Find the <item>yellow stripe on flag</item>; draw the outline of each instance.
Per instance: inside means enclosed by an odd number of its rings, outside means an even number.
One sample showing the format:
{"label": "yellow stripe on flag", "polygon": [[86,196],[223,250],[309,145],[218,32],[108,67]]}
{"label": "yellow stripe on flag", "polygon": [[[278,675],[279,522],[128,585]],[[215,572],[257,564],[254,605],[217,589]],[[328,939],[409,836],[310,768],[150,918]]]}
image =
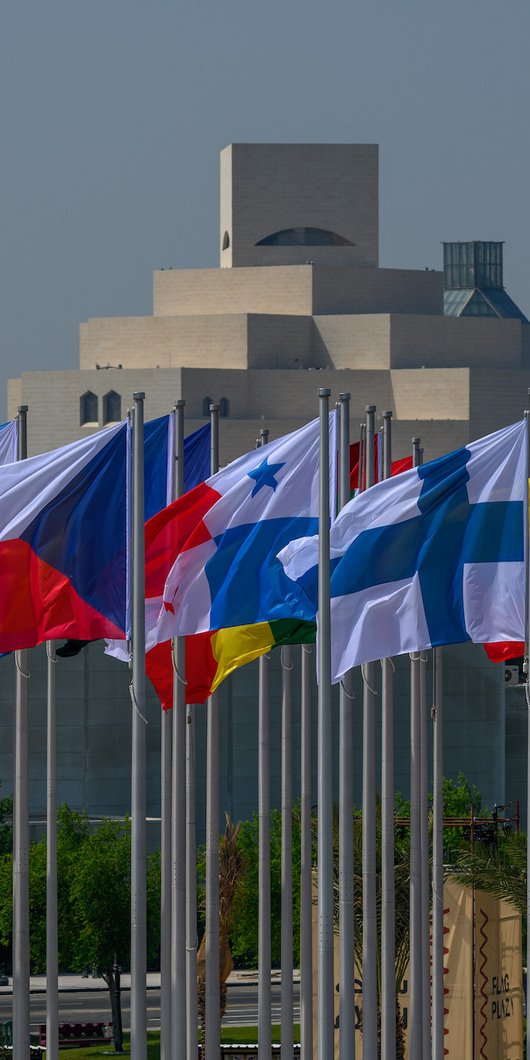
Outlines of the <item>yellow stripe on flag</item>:
{"label": "yellow stripe on flag", "polygon": [[217,669],[210,689],[214,691],[226,677],[236,669],[264,654],[274,645],[275,641],[269,623],[260,623],[254,625],[233,627],[220,630],[212,634],[211,641],[211,649],[214,657],[218,663]]}

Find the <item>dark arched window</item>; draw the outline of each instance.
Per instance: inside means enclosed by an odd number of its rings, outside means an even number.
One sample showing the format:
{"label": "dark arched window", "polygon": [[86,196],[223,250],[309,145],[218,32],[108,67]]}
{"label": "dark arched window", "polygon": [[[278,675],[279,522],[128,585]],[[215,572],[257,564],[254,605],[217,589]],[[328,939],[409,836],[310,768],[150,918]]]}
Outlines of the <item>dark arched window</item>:
{"label": "dark arched window", "polygon": [[228,231],[225,231],[223,236],[222,243],[222,249],[223,251],[229,248],[230,246],[230,237]]}
{"label": "dark arched window", "polygon": [[91,424],[98,424],[98,397],[92,392],[87,390],[80,398],[80,425]]}
{"label": "dark arched window", "polygon": [[312,227],[298,227],[278,231],[263,238],[254,245],[258,246],[355,246],[350,240],[334,232]]}
{"label": "dark arched window", "polygon": [[226,397],[220,398],[219,407],[219,413],[221,417],[227,417],[229,414],[229,401]]}
{"label": "dark arched window", "polygon": [[212,399],[209,397],[204,397],[202,404],[202,415],[209,417],[210,413],[210,404],[212,403]]}
{"label": "dark arched window", "polygon": [[106,424],[113,422],[117,422],[121,420],[121,398],[119,394],[113,390],[112,390],[103,396],[103,423]]}

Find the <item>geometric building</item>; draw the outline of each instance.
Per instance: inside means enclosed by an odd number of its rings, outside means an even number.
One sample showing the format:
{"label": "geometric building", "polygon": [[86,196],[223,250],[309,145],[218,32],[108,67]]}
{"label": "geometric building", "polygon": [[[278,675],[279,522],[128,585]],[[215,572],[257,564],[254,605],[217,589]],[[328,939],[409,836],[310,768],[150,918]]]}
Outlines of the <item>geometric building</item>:
{"label": "geometric building", "polygon": [[[152,314],[144,317],[92,318],[80,325],[79,370],[27,372],[8,383],[8,415],[13,416],[19,403],[28,405],[28,453],[52,449],[124,417],[134,390],[146,391],[145,412],[149,419],[169,412],[176,399],[184,399],[187,433],[204,424],[211,401],[221,402],[221,463],[225,463],[253,447],[261,426],[275,439],[317,416],[317,388],[329,385],[334,400],[340,392],[351,392],[351,435],[357,437],[366,404],[393,411],[393,446],[395,458],[409,453],[411,436],[420,436],[428,460],[522,417],[530,374],[530,324],[503,288],[503,244],[488,242],[444,243],[444,270],[385,269],[379,266],[378,146],[343,144],[232,144],[221,152],[219,268],[155,270]],[[63,748],[63,797],[96,813],[123,813],[129,806],[128,728],[130,707],[125,674],[94,645],[82,659],[64,661]],[[446,727],[446,769],[453,774],[463,767],[489,803],[525,797],[524,771],[517,758],[524,715],[522,689],[505,690],[503,670],[489,663],[480,647],[464,646],[447,651],[447,712],[457,728]],[[221,688],[223,757],[221,803],[237,817],[257,809],[256,764],[255,668],[250,666]],[[407,791],[408,703],[406,666],[398,665],[398,786]],[[148,707],[153,739],[149,786],[150,812],[157,816],[157,705],[153,697]],[[33,754],[33,810],[45,807],[38,745]],[[0,704],[9,702],[10,660],[0,661]],[[10,756],[0,752],[0,783],[10,789]],[[0,725],[1,747],[10,734]]]}

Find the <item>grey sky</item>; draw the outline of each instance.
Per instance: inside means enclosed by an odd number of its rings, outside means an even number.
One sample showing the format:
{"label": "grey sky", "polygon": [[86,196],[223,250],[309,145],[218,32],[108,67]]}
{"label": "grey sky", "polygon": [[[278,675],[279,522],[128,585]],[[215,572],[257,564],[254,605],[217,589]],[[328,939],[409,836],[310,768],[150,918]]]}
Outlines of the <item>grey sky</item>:
{"label": "grey sky", "polygon": [[380,143],[381,184],[381,265],[440,268],[442,239],[505,239],[505,283],[514,300],[530,315],[529,135],[528,131],[530,10],[526,0],[449,0],[435,5],[428,0],[270,0],[260,4],[249,0],[0,0],[1,223],[0,234],[0,417],[4,410],[5,379],[26,370],[78,366],[78,323],[90,316],[142,315],[151,311],[151,269],[162,266],[209,266],[218,264],[218,150],[231,141],[344,141]]}

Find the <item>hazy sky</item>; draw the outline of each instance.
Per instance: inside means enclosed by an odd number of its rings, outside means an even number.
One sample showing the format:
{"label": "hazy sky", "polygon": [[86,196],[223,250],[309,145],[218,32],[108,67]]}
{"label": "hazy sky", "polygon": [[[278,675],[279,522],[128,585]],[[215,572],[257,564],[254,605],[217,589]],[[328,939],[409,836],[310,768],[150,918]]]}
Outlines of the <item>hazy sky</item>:
{"label": "hazy sky", "polygon": [[375,142],[380,143],[381,265],[441,268],[441,241],[455,239],[505,239],[505,285],[517,304],[530,316],[529,122],[530,82],[530,8],[527,0],[448,0],[436,4],[421,0],[245,0],[0,0],[1,223],[0,234],[0,417],[4,410],[5,379],[26,370],[78,366],[78,324],[91,316],[143,315],[150,312],[152,268],[218,265],[219,150],[231,141]]}

